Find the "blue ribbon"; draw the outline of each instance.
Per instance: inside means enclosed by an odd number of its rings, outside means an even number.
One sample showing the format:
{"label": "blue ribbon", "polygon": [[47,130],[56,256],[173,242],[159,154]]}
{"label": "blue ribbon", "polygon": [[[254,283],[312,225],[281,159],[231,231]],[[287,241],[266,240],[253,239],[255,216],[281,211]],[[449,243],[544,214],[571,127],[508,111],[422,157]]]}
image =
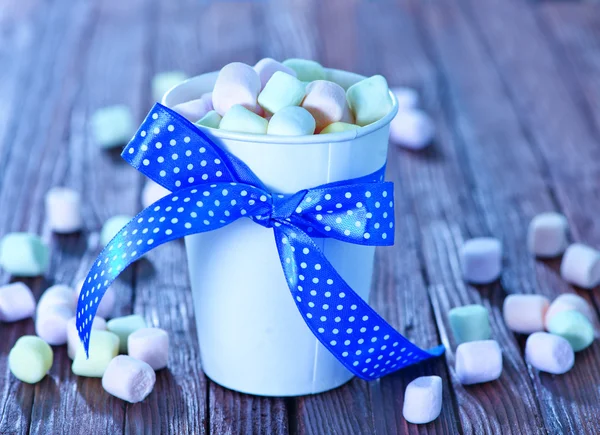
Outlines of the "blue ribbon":
{"label": "blue ribbon", "polygon": [[347,369],[360,378],[371,380],[442,354],[445,349],[441,345],[426,352],[410,342],[382,318],[343,280],[311,238],[326,237],[361,245],[394,245],[393,183],[383,182],[384,168],[364,177],[324,185],[289,195],[271,193],[243,162],[217,145],[205,132],[166,107],[156,104],[121,155],[132,166],[173,193],[146,208],[128,223],[101,252],[87,276],[78,303],[76,324],[87,355],[92,322],[99,303],[108,287],[126,267],[157,246],[188,235],[216,230],[244,217],[273,230],[280,259],[291,294],[304,320],[315,336]]}

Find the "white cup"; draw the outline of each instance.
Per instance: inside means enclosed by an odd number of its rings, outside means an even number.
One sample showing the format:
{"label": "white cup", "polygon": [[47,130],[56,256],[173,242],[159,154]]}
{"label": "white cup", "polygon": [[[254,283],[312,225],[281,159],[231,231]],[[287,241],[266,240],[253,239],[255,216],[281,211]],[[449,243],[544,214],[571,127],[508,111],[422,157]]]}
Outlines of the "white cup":
{"label": "white cup", "polygon": [[[353,376],[316,338],[306,325],[292,298],[279,260],[272,229],[265,228],[248,219],[241,220],[216,231],[185,237],[203,371],[211,380],[227,388],[246,393],[265,396],[295,396],[318,393],[335,388],[349,381]],[[270,190],[276,193],[291,193],[323,184],[367,175],[381,168],[386,162],[390,122],[399,108],[392,93],[393,110],[379,121],[357,130],[333,134],[292,137],[246,134],[207,128],[208,132],[220,140],[223,147],[246,163]],[[375,248],[350,244],[332,239],[313,239],[337,271],[363,299],[368,300],[372,277]],[[199,97],[213,88],[218,72],[212,72],[192,78],[168,91],[161,102],[168,107]],[[345,87],[365,77],[338,70],[328,70],[330,77]]]}

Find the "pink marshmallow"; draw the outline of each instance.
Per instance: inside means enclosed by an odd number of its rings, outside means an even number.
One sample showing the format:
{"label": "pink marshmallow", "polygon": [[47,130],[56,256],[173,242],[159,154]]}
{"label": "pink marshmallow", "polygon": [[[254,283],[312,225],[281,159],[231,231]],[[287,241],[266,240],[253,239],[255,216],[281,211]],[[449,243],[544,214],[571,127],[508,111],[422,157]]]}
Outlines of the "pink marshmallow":
{"label": "pink marshmallow", "polygon": [[[106,291],[104,295],[97,308],[96,315],[105,318],[111,318],[114,308],[116,300],[116,295],[111,286]],[[77,306],[78,301],[80,298],[80,294],[85,280],[81,280],[76,286],[75,297],[75,306]]]}
{"label": "pink marshmallow", "polygon": [[[76,317],[74,316],[68,320],[67,325],[67,345],[68,355],[70,359],[74,359],[78,349],[81,344],[76,326]],[[92,329],[101,330],[107,330],[106,320],[100,317],[96,316],[92,324]]]}
{"label": "pink marshmallow", "polygon": [[261,82],[261,91],[272,76],[276,71],[281,71],[294,77],[298,77],[295,71],[279,62],[271,58],[264,58],[259,61],[254,67],[254,69],[257,73]]}
{"label": "pink marshmallow", "polygon": [[142,401],[150,394],[154,387],[156,379],[156,375],[150,366],[146,363],[126,355],[119,355],[110,361],[102,378],[102,385],[105,390],[112,395],[131,403],[136,403]]}
{"label": "pink marshmallow", "polygon": [[548,299],[542,295],[528,294],[514,294],[506,297],[503,306],[503,314],[506,325],[509,329],[517,333],[528,334],[544,330],[544,319],[550,303]]}
{"label": "pink marshmallow", "polygon": [[191,122],[196,122],[206,115],[209,111],[213,110],[212,96],[212,92],[204,94],[201,98],[176,105],[171,109],[183,116]]}
{"label": "pink marshmallow", "polygon": [[28,318],[33,316],[36,306],[36,301],[29,287],[20,282],[17,282],[0,287],[0,321],[7,322],[14,322]]}
{"label": "pink marshmallow", "polygon": [[593,309],[585,299],[573,293],[565,293],[557,297],[550,305],[545,315],[545,325],[548,330],[548,324],[555,315],[561,312],[568,311],[577,311],[584,315],[593,325],[596,317]]}
{"label": "pink marshmallow", "polygon": [[310,83],[306,88],[306,95],[300,106],[309,111],[316,121],[316,132],[319,132],[331,123],[341,121],[345,115],[348,116],[348,113],[345,114],[348,105],[344,89],[339,85],[335,83],[323,80],[317,80]]}
{"label": "pink marshmallow", "polygon": [[167,332],[159,328],[141,328],[129,335],[128,340],[128,354],[132,357],[148,363],[154,370],[159,370],[166,367],[168,362],[169,338]]}
{"label": "pink marshmallow", "polygon": [[256,71],[251,67],[245,64],[238,62],[234,62],[223,67],[219,73],[212,94],[212,98],[214,109],[218,114],[222,116],[233,106],[238,104],[257,113],[258,108],[257,99],[259,93],[261,89],[261,81]]}
{"label": "pink marshmallow", "polygon": [[74,311],[70,309],[65,305],[52,305],[46,308],[41,302],[38,306],[38,311],[35,323],[36,334],[50,345],[62,345],[67,343],[67,324],[70,318],[74,315]]}

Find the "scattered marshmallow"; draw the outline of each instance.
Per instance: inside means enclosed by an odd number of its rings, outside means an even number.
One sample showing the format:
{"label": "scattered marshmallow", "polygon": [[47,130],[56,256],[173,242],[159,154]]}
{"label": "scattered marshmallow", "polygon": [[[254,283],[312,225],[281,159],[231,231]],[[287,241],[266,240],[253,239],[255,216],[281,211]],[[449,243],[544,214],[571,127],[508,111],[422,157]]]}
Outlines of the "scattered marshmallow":
{"label": "scattered marshmallow", "polygon": [[312,115],[304,108],[296,106],[290,106],[280,110],[273,115],[268,124],[267,134],[272,135],[294,136],[311,135],[314,133],[316,124]]}
{"label": "scattered marshmallow", "polygon": [[455,367],[456,373],[461,384],[466,385],[488,382],[498,379],[502,372],[502,354],[499,346],[497,342],[493,340],[484,340],[464,343],[460,344],[456,350],[456,360]]}
{"label": "scattered marshmallow", "polygon": [[128,107],[124,105],[116,105],[99,109],[91,116],[91,123],[92,133],[98,146],[105,148],[113,148],[127,144],[134,134],[136,129],[132,113]]}
{"label": "scattered marshmallow", "polygon": [[128,355],[132,357],[145,362],[151,366],[153,370],[159,370],[165,368],[168,362],[169,346],[169,336],[165,330],[158,328],[141,328],[130,334],[128,338]]}
{"label": "scattered marshmallow", "polygon": [[145,209],[157,201],[170,194],[171,192],[167,189],[154,181],[150,179],[148,179],[143,189],[142,194],[142,204]]}
{"label": "scattered marshmallow", "polygon": [[191,122],[196,122],[201,119],[209,112],[213,110],[212,93],[213,92],[202,95],[201,98],[176,105],[171,109],[173,110],[181,115]]}
{"label": "scattered marshmallow", "polygon": [[577,311],[563,311],[554,315],[548,323],[548,332],[565,338],[573,348],[574,352],[580,351],[590,346],[594,340],[594,329],[592,324],[584,315]]}
{"label": "scattered marshmallow", "polygon": [[138,330],[147,327],[145,320],[140,315],[130,315],[112,319],[107,322],[107,330],[117,335],[120,341],[119,348],[119,352],[123,353],[127,353],[128,345],[128,339],[129,335]]}
{"label": "scattered marshmallow", "polygon": [[[112,287],[108,287],[106,290],[102,299],[97,307],[96,315],[103,318],[111,318],[113,313],[116,302],[116,293]],[[74,292],[75,302],[75,307],[81,298],[81,291],[83,287],[85,280],[81,280],[75,287],[76,291]]]}
{"label": "scattered marshmallow", "polygon": [[[81,344],[79,336],[76,325],[76,317],[72,317],[67,323],[67,349],[69,358],[73,360],[75,357],[78,349]],[[96,315],[92,324],[92,329],[99,330],[106,330],[106,320]]]}
{"label": "scattered marshmallow", "polygon": [[503,304],[503,312],[504,320],[508,328],[516,333],[529,334],[544,330],[544,319],[550,303],[549,299],[542,295],[528,294],[513,294],[506,297]]}
{"label": "scattered marshmallow", "polygon": [[84,347],[81,343],[77,350],[72,365],[72,372],[78,376],[93,377],[103,377],[104,374],[111,360],[117,356],[119,352],[119,337],[112,332],[92,329],[90,334],[89,345],[89,359],[86,355]]}
{"label": "scattered marshmallow", "polygon": [[199,126],[207,127],[217,129],[220,127],[220,123],[222,118],[216,111],[212,110],[199,120],[195,124]]}
{"label": "scattered marshmallow", "polygon": [[106,246],[118,233],[132,218],[131,216],[123,215],[117,215],[108,219],[104,224],[101,231],[100,240],[102,246]]}
{"label": "scattered marshmallow", "polygon": [[539,257],[544,257],[548,258],[557,256],[563,253],[567,245],[567,236],[568,224],[566,219],[562,214],[551,212],[540,214],[534,217],[529,226],[528,233],[528,247],[529,251]]}
{"label": "scattered marshmallow", "polygon": [[303,59],[291,58],[283,61],[283,65],[290,68],[295,71],[298,79],[304,82],[310,82],[316,80],[325,80],[327,75],[325,70],[318,62],[310,60]]}
{"label": "scattered marshmallow", "polygon": [[390,123],[390,138],[391,142],[402,147],[414,150],[419,150],[424,148],[430,144],[434,136],[435,132],[434,124],[430,117],[425,112],[415,109],[399,110],[399,112]]}
{"label": "scattered marshmallow", "polygon": [[41,339],[35,336],[21,336],[17,341],[9,353],[8,362],[10,370],[15,377],[21,381],[32,384],[39,382],[44,378],[50,369],[53,363],[53,352],[50,346]]}
{"label": "scattered marshmallow", "polygon": [[405,391],[403,410],[403,416],[409,423],[418,424],[425,424],[433,421],[438,417],[441,412],[442,404],[442,379],[438,376],[426,376],[417,378],[408,384]]}
{"label": "scattered marshmallow", "polygon": [[548,330],[548,325],[552,318],[557,314],[564,311],[577,311],[584,315],[593,325],[596,317],[594,311],[588,302],[584,298],[572,293],[565,293],[557,297],[550,305],[545,316],[545,326]]}
{"label": "scattered marshmallow", "polygon": [[280,71],[276,71],[258,96],[258,104],[266,111],[273,114],[286,107],[297,106],[301,103],[305,95],[305,91],[306,85],[295,77]]}
{"label": "scattered marshmallow", "polygon": [[46,213],[50,228],[57,233],[72,233],[81,230],[83,223],[81,212],[81,199],[79,193],[72,189],[58,187],[54,187],[48,191],[45,197],[45,201]]}
{"label": "scattered marshmallow", "polygon": [[239,62],[235,62],[224,66],[220,71],[214,86],[212,98],[214,109],[219,115],[223,116],[235,105],[240,105],[251,111],[257,111],[257,98],[261,88],[261,84],[259,76],[253,68],[245,64]]}
{"label": "scattered marshmallow", "polygon": [[390,89],[395,96],[399,106],[400,110],[411,109],[415,109],[419,102],[419,97],[418,93],[414,89],[407,87],[395,87]]}
{"label": "scattered marshmallow", "polygon": [[155,75],[152,80],[152,94],[154,101],[161,101],[165,93],[175,86],[185,81],[188,77],[184,72],[180,71],[168,71],[166,72],[162,72]]}
{"label": "scattered marshmallow", "polygon": [[268,121],[255,113],[240,105],[233,105],[223,117],[220,123],[219,128],[222,130],[237,132],[259,134],[267,134]]}
{"label": "scattered marshmallow", "polygon": [[50,253],[48,248],[36,234],[18,232],[5,235],[0,241],[0,266],[13,276],[32,277],[42,275],[46,272],[49,265]]}
{"label": "scattered marshmallow", "polygon": [[346,94],[343,88],[339,84],[324,80],[318,80],[310,83],[306,88],[306,95],[300,105],[311,113],[316,122],[316,132],[320,131],[329,125],[335,122],[342,121],[345,115],[349,117],[349,107],[346,98]]}
{"label": "scattered marshmallow", "polygon": [[130,403],[135,403],[143,401],[151,392],[154,387],[156,379],[156,375],[150,366],[146,363],[126,355],[119,355],[110,361],[102,378],[102,386],[108,393]]}
{"label": "scattered marshmallow", "polygon": [[502,264],[502,246],[499,240],[494,238],[483,237],[471,239],[465,242],[461,250],[461,260],[463,276],[466,281],[476,284],[487,284],[493,282],[500,276]]}
{"label": "scattered marshmallow", "polygon": [[264,58],[259,61],[254,67],[254,69],[257,73],[260,79],[261,83],[261,88],[262,90],[275,72],[280,71],[292,76],[296,77],[297,75],[295,71],[289,67],[271,58]]}
{"label": "scattered marshmallow", "polygon": [[28,286],[20,282],[5,285],[0,287],[0,321],[5,322],[14,322],[32,317],[35,312],[36,306],[36,301],[31,291]]}
{"label": "scattered marshmallow", "polygon": [[322,130],[321,130],[320,134],[337,133],[353,130],[360,128],[358,125],[346,123],[347,122],[336,122],[329,125]]}
{"label": "scattered marshmallow", "polygon": [[36,334],[50,345],[62,345],[67,343],[67,324],[70,318],[74,316],[73,290],[70,287],[62,285],[54,285],[46,290],[40,299],[38,304],[35,325]]}
{"label": "scattered marshmallow", "polygon": [[530,335],[526,341],[525,352],[526,361],[535,368],[541,371],[553,374],[563,374],[569,371],[573,367],[575,359],[573,348],[565,338],[544,332],[537,332]]}
{"label": "scattered marshmallow", "polygon": [[575,243],[568,247],[563,257],[560,269],[561,276],[568,282],[583,288],[591,289],[600,284],[600,251],[582,244]]}
{"label": "scattered marshmallow", "polygon": [[491,331],[488,310],[481,305],[474,305],[476,304],[453,308],[449,312],[449,319],[450,325],[457,343],[461,343],[474,341],[487,340],[491,338]]}
{"label": "scattered marshmallow", "polygon": [[360,81],[349,88],[346,93],[348,103],[355,116],[356,124],[360,126],[364,126],[377,121],[385,116],[392,110],[393,104],[389,94],[389,91],[386,79],[380,75],[376,75]]}

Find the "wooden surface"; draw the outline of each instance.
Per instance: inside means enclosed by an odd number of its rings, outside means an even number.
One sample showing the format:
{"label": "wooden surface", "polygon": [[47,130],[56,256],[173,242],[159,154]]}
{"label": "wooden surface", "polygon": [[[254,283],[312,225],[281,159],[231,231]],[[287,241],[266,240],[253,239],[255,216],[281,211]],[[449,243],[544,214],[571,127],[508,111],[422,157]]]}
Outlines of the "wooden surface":
{"label": "wooden surface", "polygon": [[[52,248],[51,270],[46,277],[26,280],[37,296],[52,283],[73,284],[86,273],[98,250],[98,232],[107,217],[139,212],[143,177],[121,160],[118,151],[99,151],[89,135],[88,120],[95,109],[115,103],[128,104],[139,122],[151,105],[150,80],[157,72],[180,69],[191,75],[217,69],[229,61],[255,62],[262,57],[311,57],[330,67],[386,76],[390,84],[416,87],[437,126],[434,146],[420,153],[390,147],[387,177],[396,183],[396,246],[378,249],[371,302],[378,311],[399,330],[424,347],[442,342],[449,348],[444,357],[370,383],[357,380],[328,393],[294,399],[258,398],[226,390],[206,379],[201,370],[183,243],[175,242],[157,249],[125,272],[114,285],[118,295],[117,314],[137,313],[170,332],[172,346],[168,369],[158,373],[155,391],[141,404],[129,405],[104,393],[99,380],[74,377],[64,346],[55,348],[55,362],[49,376],[33,387],[16,381],[7,368],[7,353],[20,335],[34,333],[33,320],[0,325],[0,434],[111,434],[122,433],[191,434],[402,434],[407,433],[600,434],[600,344],[577,354],[575,368],[563,377],[540,374],[523,361],[524,338],[509,332],[502,321],[501,306],[506,293],[541,293],[550,297],[575,291],[600,308],[600,292],[574,289],[557,276],[559,261],[538,262],[526,252],[525,237],[528,222],[537,213],[556,209],[568,217],[572,239],[600,247],[600,79],[600,4],[592,1],[470,0],[415,0],[179,1],[2,0],[0,7],[0,236],[15,230],[39,233]],[[478,302],[490,309],[493,335],[503,348],[504,372],[498,382],[462,387],[453,371],[455,342],[449,330],[447,312],[451,307]],[[458,253],[463,240],[484,234],[501,238],[506,251],[503,278],[490,286],[472,287],[461,280]],[[444,403],[441,417],[426,426],[409,425],[401,416],[405,384],[423,374],[438,374],[444,381]],[[85,231],[78,235],[54,236],[45,223],[42,197],[54,185],[71,186],[84,194]],[[0,270],[0,285],[13,278]]]}

